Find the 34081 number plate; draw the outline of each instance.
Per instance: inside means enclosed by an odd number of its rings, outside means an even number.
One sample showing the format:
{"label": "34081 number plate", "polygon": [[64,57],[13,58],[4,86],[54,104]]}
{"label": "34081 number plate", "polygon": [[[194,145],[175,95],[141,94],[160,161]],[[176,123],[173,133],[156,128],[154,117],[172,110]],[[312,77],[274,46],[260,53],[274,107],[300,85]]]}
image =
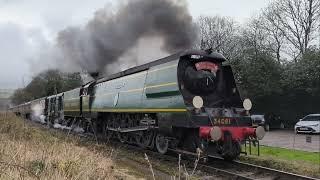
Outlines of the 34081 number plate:
{"label": "34081 number plate", "polygon": [[214,122],[213,120],[214,125],[231,125],[232,123],[232,119],[230,118],[214,118]]}

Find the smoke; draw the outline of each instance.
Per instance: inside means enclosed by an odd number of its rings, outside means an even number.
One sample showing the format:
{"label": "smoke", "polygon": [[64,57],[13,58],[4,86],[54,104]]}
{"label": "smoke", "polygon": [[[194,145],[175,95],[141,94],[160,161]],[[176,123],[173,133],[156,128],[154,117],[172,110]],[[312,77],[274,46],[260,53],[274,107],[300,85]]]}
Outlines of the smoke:
{"label": "smoke", "polygon": [[[191,48],[196,39],[196,29],[191,16],[188,11],[185,1],[179,0],[131,0],[119,7],[116,12],[106,7],[97,11],[92,19],[83,27],[70,27],[58,33],[57,48],[62,53],[62,57],[65,66],[77,66],[89,72],[104,72],[106,68],[109,71],[114,71],[123,69],[139,63],[146,58],[143,54],[164,54],[173,53],[183,49]],[[150,48],[143,47],[155,47],[157,50]],[[116,69],[112,67],[120,67],[115,70]],[[155,40],[153,43],[150,39]]]}
{"label": "smoke", "polygon": [[166,51],[162,50],[163,42],[162,38],[160,37],[145,37],[147,38],[143,38],[139,39],[135,45],[129,49],[120,57],[114,62],[109,64],[107,64],[105,71],[109,74],[116,73],[120,71],[122,71],[139,64],[143,64],[148,62],[151,60],[159,59],[159,58],[167,56],[169,53]]}

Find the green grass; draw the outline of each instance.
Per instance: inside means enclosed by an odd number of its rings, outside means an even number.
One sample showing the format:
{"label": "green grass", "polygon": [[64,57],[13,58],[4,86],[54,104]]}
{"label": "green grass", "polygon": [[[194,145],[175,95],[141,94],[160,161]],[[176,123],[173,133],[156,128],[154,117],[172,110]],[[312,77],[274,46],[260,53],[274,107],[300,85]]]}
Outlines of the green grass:
{"label": "green grass", "polygon": [[[289,149],[276,147],[266,146],[260,145],[260,156],[267,156],[279,159],[291,161],[300,161],[306,163],[310,163],[318,165],[320,164],[320,152],[310,152],[306,151]],[[258,148],[252,146],[252,153],[253,155],[257,155],[258,153]],[[249,149],[247,146],[247,151],[249,154]]]}
{"label": "green grass", "polygon": [[[308,152],[306,151],[289,149],[276,147],[264,146],[261,145],[260,148],[260,156],[268,156],[274,158],[285,160],[294,161],[300,161],[308,163],[310,163],[318,165],[320,164],[320,153],[318,152]],[[257,154],[257,148],[255,147],[256,148],[252,148],[252,154]],[[248,146],[247,148],[247,153],[248,151]]]}
{"label": "green grass", "polygon": [[318,165],[320,164],[320,153],[318,152],[309,152],[305,151],[288,149],[282,148],[265,146],[261,146],[260,148],[260,152],[262,156],[273,156],[271,157],[287,160],[302,161],[315,164]]}
{"label": "green grass", "polygon": [[[304,175],[309,176],[320,178],[320,152],[309,152],[305,151],[288,149],[276,147],[264,146],[260,146],[260,156],[256,156],[257,154],[257,148],[252,148],[252,155],[245,156],[241,156],[239,160],[246,162],[260,165],[281,170]],[[247,151],[248,153],[248,146]]]}

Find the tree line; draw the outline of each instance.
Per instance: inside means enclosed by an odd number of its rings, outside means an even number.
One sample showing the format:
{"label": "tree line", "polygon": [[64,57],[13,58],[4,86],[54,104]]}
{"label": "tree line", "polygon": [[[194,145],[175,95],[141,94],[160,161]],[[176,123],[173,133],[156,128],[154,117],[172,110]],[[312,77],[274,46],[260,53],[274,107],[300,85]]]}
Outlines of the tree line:
{"label": "tree line", "polygon": [[245,25],[240,25],[232,19],[226,17],[216,16],[212,17],[208,16],[203,16],[199,18],[198,23],[200,31],[200,42],[198,46],[203,49],[212,47],[216,51],[222,53],[233,67],[237,84],[241,91],[243,97],[249,97],[253,102],[253,113],[271,113],[278,115],[290,125],[294,124],[300,118],[310,113],[319,113],[320,108],[319,104],[320,96],[320,16],[320,0],[275,0],[262,10],[260,14],[253,17]]}
{"label": "tree line", "polygon": [[11,98],[11,102],[16,105],[36,99],[48,96],[53,95],[73,89],[82,85],[82,80],[80,74],[81,73],[65,73],[61,72],[58,70],[47,70],[35,76],[32,80],[26,87],[15,90],[14,94]]}

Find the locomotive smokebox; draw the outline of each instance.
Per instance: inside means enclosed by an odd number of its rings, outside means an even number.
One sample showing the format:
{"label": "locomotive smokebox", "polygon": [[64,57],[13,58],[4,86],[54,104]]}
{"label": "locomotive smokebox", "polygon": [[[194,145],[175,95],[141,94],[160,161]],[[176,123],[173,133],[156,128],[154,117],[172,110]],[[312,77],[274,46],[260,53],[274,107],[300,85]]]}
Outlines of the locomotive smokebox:
{"label": "locomotive smokebox", "polygon": [[94,79],[96,80],[99,76],[99,72],[89,72],[90,76]]}

